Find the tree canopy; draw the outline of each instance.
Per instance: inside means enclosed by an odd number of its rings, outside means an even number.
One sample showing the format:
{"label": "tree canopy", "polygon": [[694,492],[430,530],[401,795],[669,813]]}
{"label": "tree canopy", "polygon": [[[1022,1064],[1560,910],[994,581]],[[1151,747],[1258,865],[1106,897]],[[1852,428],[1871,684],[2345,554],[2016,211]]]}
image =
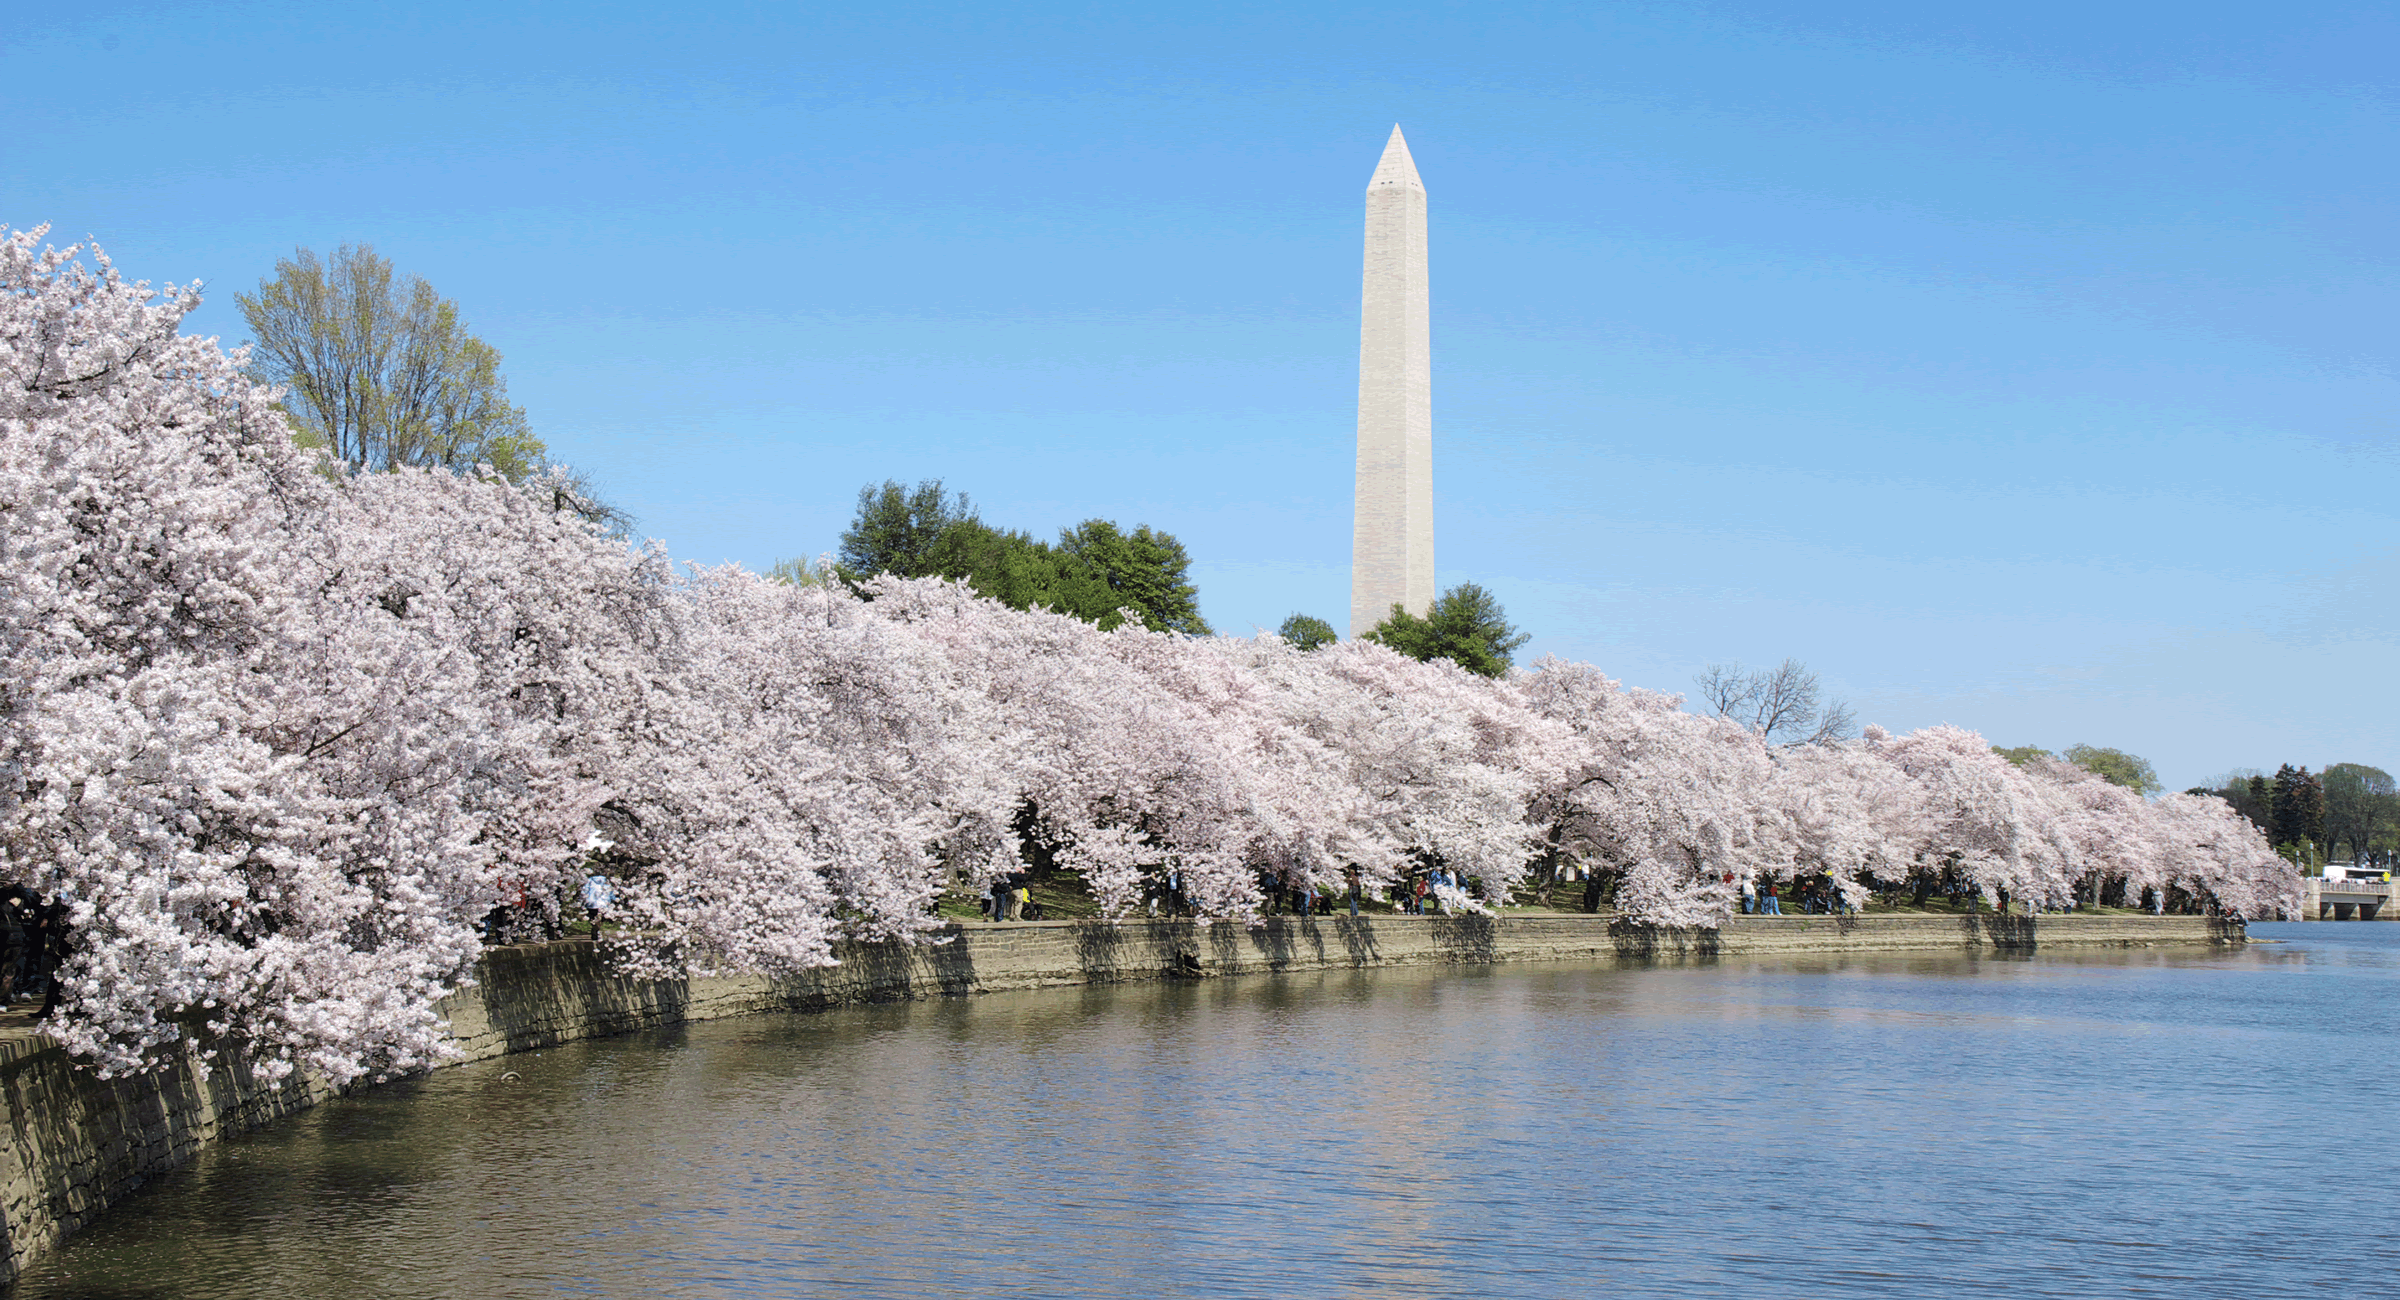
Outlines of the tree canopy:
{"label": "tree canopy", "polygon": [[941,479],[929,479],[910,490],[894,479],[860,488],[854,520],[840,536],[837,558],[841,574],[857,583],[885,573],[907,578],[928,576],[938,572],[937,546],[954,526],[978,521],[968,496],[946,490]]}
{"label": "tree canopy", "polygon": [[2186,793],[2213,795],[2224,800],[2253,824],[2280,850],[2305,864],[2334,858],[2345,848],[2351,862],[2389,864],[2400,858],[2400,784],[2384,769],[2357,763],[2333,763],[2318,772],[2286,763],[2269,776],[2254,768],[2238,768]]}
{"label": "tree canopy", "polygon": [[1296,611],[1287,617],[1278,628],[1278,636],[1302,651],[1310,651],[1336,642],[1338,637],[1332,625],[1325,620]]}
{"label": "tree canopy", "polygon": [[870,578],[885,574],[905,578],[934,577],[966,581],[979,593],[1016,609],[1048,608],[1111,630],[1123,623],[1123,610],[1133,609],[1150,629],[1206,635],[1210,629],[1200,613],[1187,550],[1175,536],[1144,524],[1128,531],[1108,519],[1090,519],[1062,531],[1057,544],[1044,543],[1026,532],[996,528],[982,521],[965,494],[948,491],[940,480],[924,480],[911,489],[891,480],[861,488],[856,517],[841,537],[837,572],[857,591]]}
{"label": "tree canopy", "polygon": [[508,401],[498,351],[466,329],[457,306],[416,275],[398,276],[392,263],[366,245],[343,245],[328,260],[303,247],[252,294],[235,297],[255,340],[251,368],[262,380],[285,389],[282,405],[298,439],[357,469],[434,468],[467,473],[484,464],[513,480],[526,477],[544,464],[546,446],[531,432],[522,409]]}
{"label": "tree canopy", "polygon": [[2163,788],[2152,766],[2147,760],[2118,749],[2079,744],[2068,748],[2062,757],[2114,784],[2145,796],[2156,794]]}
{"label": "tree canopy", "polygon": [[1447,658],[1473,674],[1496,678],[1504,675],[1511,665],[1513,653],[1530,639],[1530,635],[1516,631],[1507,621],[1503,607],[1493,594],[1473,582],[1463,582],[1437,597],[1426,617],[1417,617],[1395,602],[1389,616],[1360,638],[1384,645],[1420,662]]}
{"label": "tree canopy", "polygon": [[2268,833],[2269,841],[2280,850],[2290,849],[2305,852],[2322,842],[2326,815],[2325,791],[2321,779],[2306,768],[2283,764],[2273,778]]}
{"label": "tree canopy", "polygon": [[815,587],[824,585],[834,575],[828,563],[805,558],[783,558],[774,562],[762,576],[773,582],[786,586]]}
{"label": "tree canopy", "polygon": [[2400,793],[2396,793],[2394,777],[2381,769],[2354,763],[2330,764],[2321,775],[2327,845],[2348,844],[2354,861],[2364,862],[2400,821]]}
{"label": "tree canopy", "polygon": [[1081,579],[1076,593],[1081,600],[1066,610],[1107,630],[1122,621],[1121,609],[1138,610],[1145,625],[1153,630],[1205,635],[1211,631],[1198,609],[1196,586],[1188,579],[1190,556],[1177,538],[1143,524],[1126,533],[1112,522],[1094,518],[1063,531],[1055,552],[1061,557],[1062,571]]}

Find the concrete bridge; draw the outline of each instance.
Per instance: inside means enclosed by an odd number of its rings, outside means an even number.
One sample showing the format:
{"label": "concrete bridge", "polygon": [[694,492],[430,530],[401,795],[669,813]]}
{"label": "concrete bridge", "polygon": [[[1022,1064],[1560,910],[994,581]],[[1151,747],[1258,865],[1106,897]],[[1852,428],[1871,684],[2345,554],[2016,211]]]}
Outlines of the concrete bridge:
{"label": "concrete bridge", "polygon": [[[2310,877],[2304,879],[2304,895],[2301,916],[2307,920],[2375,920],[2384,912],[2394,893],[2394,883],[2387,880],[2341,879]],[[2400,913],[2395,913],[2390,919],[2400,919]]]}

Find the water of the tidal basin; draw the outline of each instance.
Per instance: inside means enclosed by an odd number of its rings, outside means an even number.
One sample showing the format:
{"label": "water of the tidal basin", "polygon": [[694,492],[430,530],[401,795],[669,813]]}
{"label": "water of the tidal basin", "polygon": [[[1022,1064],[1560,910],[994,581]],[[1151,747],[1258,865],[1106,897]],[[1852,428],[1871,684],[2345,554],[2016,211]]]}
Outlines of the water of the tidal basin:
{"label": "water of the tidal basin", "polygon": [[2261,925],[2249,950],[1747,960],[1659,967],[1565,965],[1327,973],[1022,993],[716,1022],[464,1067],[334,1104],[223,1144],[129,1201],[36,1268],[16,1294],[32,1297],[1037,1296],[2311,1296],[2388,1294],[2400,1281],[2387,1219],[2400,1168],[2389,1134],[2400,1022],[2400,924]]}

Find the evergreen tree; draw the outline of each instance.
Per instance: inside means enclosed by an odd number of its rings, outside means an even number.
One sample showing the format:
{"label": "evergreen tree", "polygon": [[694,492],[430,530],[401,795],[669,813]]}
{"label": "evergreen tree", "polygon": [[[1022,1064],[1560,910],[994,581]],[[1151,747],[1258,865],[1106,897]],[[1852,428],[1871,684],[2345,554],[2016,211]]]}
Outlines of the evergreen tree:
{"label": "evergreen tree", "polygon": [[1449,659],[1470,672],[1495,679],[1508,671],[1513,653],[1531,637],[1512,628],[1495,596],[1471,581],[1454,586],[1437,598],[1427,616],[1419,618],[1395,602],[1391,614],[1363,637],[1421,661]]}
{"label": "evergreen tree", "polygon": [[2320,778],[2303,767],[2297,768],[2285,763],[2274,777],[2269,830],[2269,838],[2276,848],[2312,848],[2322,842],[2325,819],[2325,796]]}

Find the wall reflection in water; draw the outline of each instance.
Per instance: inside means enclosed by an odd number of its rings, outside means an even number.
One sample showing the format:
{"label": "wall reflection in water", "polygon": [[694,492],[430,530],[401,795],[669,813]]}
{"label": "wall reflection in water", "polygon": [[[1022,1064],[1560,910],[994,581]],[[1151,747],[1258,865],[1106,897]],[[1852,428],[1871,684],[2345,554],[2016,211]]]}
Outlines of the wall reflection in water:
{"label": "wall reflection in water", "polygon": [[17,1297],[264,1297],[922,1295],[1170,1296],[2332,1294],[2397,1261],[2377,1236],[2335,1255],[2306,1248],[2306,1223],[2400,1177],[2382,1143],[2294,1122],[2308,1097],[2381,1095],[2394,1065],[2400,925],[2260,928],[2290,942],[2229,954],[2143,952],[1982,960],[1945,956],[1380,971],[1055,991],[723,1022],[486,1063],[365,1094],[223,1145],[145,1192],[28,1276]]}

